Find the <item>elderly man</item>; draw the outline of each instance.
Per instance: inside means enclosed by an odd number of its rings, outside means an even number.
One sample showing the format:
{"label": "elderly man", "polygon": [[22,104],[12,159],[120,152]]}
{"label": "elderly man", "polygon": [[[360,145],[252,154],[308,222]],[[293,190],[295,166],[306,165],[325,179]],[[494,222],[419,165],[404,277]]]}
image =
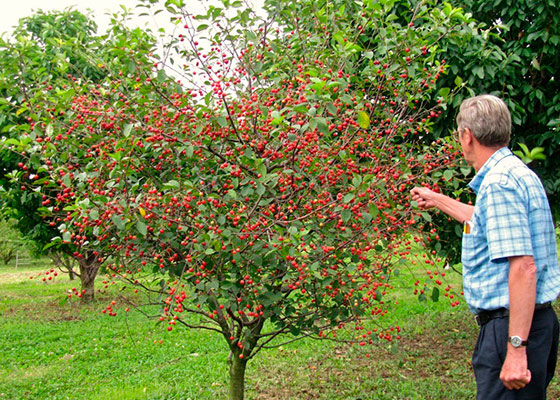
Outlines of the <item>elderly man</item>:
{"label": "elderly man", "polygon": [[477,385],[477,399],[545,399],[547,387],[554,374],[557,358],[559,329],[557,317],[551,305],[560,292],[560,277],[554,225],[545,191],[538,177],[508,149],[511,130],[511,118],[508,108],[502,100],[492,95],[483,95],[468,99],[462,103],[457,119],[457,134],[465,159],[477,172],[469,185],[477,195],[475,205],[471,206],[423,187],[415,187],[410,194],[420,209],[437,208],[465,225],[462,242],[463,283],[466,302],[476,317],[480,331],[472,359]]}

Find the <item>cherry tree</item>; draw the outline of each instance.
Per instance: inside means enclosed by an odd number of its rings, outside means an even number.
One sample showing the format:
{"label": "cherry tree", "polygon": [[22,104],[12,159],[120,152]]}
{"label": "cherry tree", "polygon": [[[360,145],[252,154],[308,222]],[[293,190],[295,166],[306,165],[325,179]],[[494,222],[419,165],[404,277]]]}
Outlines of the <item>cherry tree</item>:
{"label": "cherry tree", "polygon": [[[44,197],[44,218],[60,230],[59,242],[78,247],[80,254],[107,255],[106,267],[116,277],[146,294],[148,304],[161,303],[158,318],[170,331],[180,326],[212,331],[222,335],[229,349],[230,399],[243,399],[246,364],[262,350],[305,337],[348,341],[361,345],[399,338],[400,327],[374,323],[389,310],[384,299],[391,287],[391,276],[405,263],[422,261],[431,266],[435,261],[416,255],[423,236],[415,230],[423,217],[410,202],[408,191],[420,179],[437,189],[437,180],[448,179],[458,155],[452,139],[426,143],[426,136],[445,105],[432,91],[446,67],[438,52],[437,40],[466,18],[459,9],[441,8],[427,1],[408,11],[406,2],[341,1],[266,2],[266,18],[237,3],[224,0],[220,6],[210,6],[205,15],[192,15],[181,1],[164,2],[178,29],[167,43],[165,56],[150,63],[132,63],[129,71],[106,65],[112,79],[78,88],[63,106],[39,98],[29,102],[31,131],[10,142],[11,149],[27,158],[38,178],[25,183],[31,192]],[[395,22],[395,10],[409,16],[406,26]],[[179,83],[171,82],[166,65],[180,73]],[[46,82],[40,88],[47,94],[59,90]],[[103,312],[114,316],[118,310],[111,304]],[[145,277],[148,272],[160,277],[156,282]],[[153,1],[144,2],[154,12]],[[121,55],[135,56],[121,48]],[[14,174],[14,180],[30,177]]]}
{"label": "cherry tree", "polygon": [[69,241],[52,240],[60,235],[59,227],[62,219],[60,205],[75,198],[59,176],[48,186],[47,172],[53,169],[53,162],[66,163],[71,156],[67,151],[51,159],[36,154],[33,145],[53,149],[52,139],[54,143],[62,138],[62,133],[54,128],[68,122],[68,111],[73,97],[91,85],[101,85],[106,81],[142,66],[149,69],[153,62],[149,56],[155,45],[153,37],[143,31],[126,27],[127,15],[114,14],[109,32],[97,34],[97,27],[93,20],[77,11],[69,9],[64,11],[38,12],[21,20],[10,38],[0,40],[1,67],[0,89],[2,93],[0,125],[0,196],[3,206],[3,216],[14,219],[16,228],[32,243],[36,252],[53,255],[57,265],[67,259],[66,268],[73,276],[72,261],[77,261],[82,288],[77,294],[86,303],[94,298],[94,282],[103,261],[108,255]]}

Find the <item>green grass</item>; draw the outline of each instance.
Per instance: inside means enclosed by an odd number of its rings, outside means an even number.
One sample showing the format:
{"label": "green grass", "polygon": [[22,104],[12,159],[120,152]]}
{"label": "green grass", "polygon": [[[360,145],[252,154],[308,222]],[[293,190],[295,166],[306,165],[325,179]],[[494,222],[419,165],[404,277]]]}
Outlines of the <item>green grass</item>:
{"label": "green grass", "polygon": [[121,313],[116,317],[108,317],[100,312],[111,298],[111,294],[101,294],[97,304],[84,307],[73,301],[64,302],[66,290],[76,284],[59,277],[55,283],[45,284],[38,279],[28,280],[29,273],[12,274],[10,283],[3,280],[0,271],[0,316],[2,323],[0,334],[0,399],[161,399],[212,398],[224,387],[227,370],[223,361],[228,355],[217,336],[178,329],[171,333],[163,332],[154,323],[138,313]]}
{"label": "green grass", "polygon": [[[84,307],[74,300],[65,301],[67,291],[78,284],[63,276],[47,284],[39,278],[28,279],[41,271],[45,266],[16,270],[12,267],[0,267],[0,400],[39,399],[166,399],[227,399],[227,351],[224,340],[217,334],[179,329],[169,332],[137,312],[124,313],[121,309],[116,317],[107,317],[100,312],[117,294],[113,291],[97,292],[98,302]],[[470,355],[476,338],[477,328],[464,303],[453,309],[442,295],[440,302],[420,303],[405,286],[417,279],[404,270],[400,277],[392,282],[395,286],[394,295],[400,300],[397,307],[390,295],[385,299],[395,308],[378,322],[383,325],[399,324],[402,329],[402,340],[361,347],[323,341],[303,340],[259,353],[249,364],[246,383],[247,399],[343,399],[347,400],[388,399],[473,399],[475,387],[470,366]],[[560,387],[554,382],[548,393],[550,398],[560,398]],[[460,276],[449,272],[448,278],[453,285],[459,286]]]}

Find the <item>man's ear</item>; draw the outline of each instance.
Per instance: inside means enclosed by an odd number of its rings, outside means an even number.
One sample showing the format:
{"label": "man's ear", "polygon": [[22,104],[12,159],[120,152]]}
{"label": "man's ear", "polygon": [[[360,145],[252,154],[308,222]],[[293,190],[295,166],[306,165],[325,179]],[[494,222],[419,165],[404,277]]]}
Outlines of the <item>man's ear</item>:
{"label": "man's ear", "polygon": [[476,140],[472,132],[469,128],[464,128],[462,138],[465,143],[465,144],[472,145],[473,141]]}

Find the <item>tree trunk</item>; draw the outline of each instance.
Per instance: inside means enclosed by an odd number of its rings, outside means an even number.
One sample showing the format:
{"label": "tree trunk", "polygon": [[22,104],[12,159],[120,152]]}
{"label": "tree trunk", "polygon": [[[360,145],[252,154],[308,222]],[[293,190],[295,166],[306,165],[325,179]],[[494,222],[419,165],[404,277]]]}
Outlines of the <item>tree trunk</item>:
{"label": "tree trunk", "polygon": [[72,266],[69,266],[68,268],[69,280],[74,281],[76,277],[76,272],[74,271]]}
{"label": "tree trunk", "polygon": [[87,303],[94,301],[94,285],[96,276],[99,269],[100,265],[95,256],[92,255],[78,260],[79,264],[81,284],[82,293],[81,294],[81,303]]}
{"label": "tree trunk", "polygon": [[237,341],[230,342],[231,332],[223,319],[220,324],[224,327],[224,335],[230,347],[230,353],[228,358],[230,382],[229,385],[229,400],[244,400],[245,378],[246,367],[248,361],[254,354],[255,347],[257,344],[266,319],[261,317],[257,322],[250,327],[244,327],[245,338],[243,341],[243,346],[239,348]]}
{"label": "tree trunk", "polygon": [[241,351],[239,352],[234,352],[230,353],[230,356],[228,361],[229,365],[229,375],[230,379],[229,396],[229,400],[244,400],[244,394],[245,372],[246,371],[247,361],[239,358]]}
{"label": "tree trunk", "polygon": [[13,251],[6,252],[8,253],[3,254],[3,262],[5,265],[9,265],[8,264],[11,260],[15,258],[14,253]]}

